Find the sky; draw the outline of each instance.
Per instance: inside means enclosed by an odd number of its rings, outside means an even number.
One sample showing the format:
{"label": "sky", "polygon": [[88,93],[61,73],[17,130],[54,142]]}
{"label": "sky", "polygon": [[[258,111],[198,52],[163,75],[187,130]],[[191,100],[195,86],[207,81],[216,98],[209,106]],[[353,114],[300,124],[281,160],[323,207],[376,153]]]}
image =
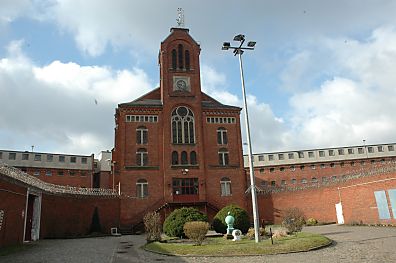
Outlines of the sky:
{"label": "sky", "polygon": [[161,43],[167,36],[171,27],[176,27],[177,8],[184,8],[185,26],[201,47],[201,82],[203,91],[225,104],[243,106],[238,60],[232,53],[220,50],[223,42],[231,42],[235,35],[244,34],[247,39],[257,41],[255,50],[245,52],[243,58],[253,153],[362,145],[364,140],[369,144],[396,142],[396,0],[350,0],[346,1],[302,0],[192,1],[170,0],[165,1],[105,0],[0,0],[0,149],[26,151],[34,147],[34,151],[77,154],[96,154],[103,150],[112,150],[114,143],[114,113],[118,104],[131,101],[159,86],[158,51]]}

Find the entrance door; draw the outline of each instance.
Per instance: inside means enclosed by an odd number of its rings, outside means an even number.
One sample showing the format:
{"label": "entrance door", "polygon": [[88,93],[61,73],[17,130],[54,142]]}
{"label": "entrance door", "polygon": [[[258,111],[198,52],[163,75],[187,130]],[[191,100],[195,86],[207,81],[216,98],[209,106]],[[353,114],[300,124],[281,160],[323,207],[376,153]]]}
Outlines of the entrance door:
{"label": "entrance door", "polygon": [[32,229],[33,219],[34,203],[36,196],[29,194],[28,199],[26,223],[25,230],[26,228],[25,235],[25,241],[31,241],[32,239]]}
{"label": "entrance door", "polygon": [[173,201],[176,202],[192,202],[199,201],[198,184],[198,178],[173,178]]}
{"label": "entrance door", "polygon": [[341,202],[335,205],[336,209],[337,221],[338,224],[344,224],[344,219],[342,206]]}
{"label": "entrance door", "polygon": [[28,196],[26,213],[25,234],[24,241],[35,241],[39,239],[40,226],[41,204],[41,197],[33,194],[29,194]]}

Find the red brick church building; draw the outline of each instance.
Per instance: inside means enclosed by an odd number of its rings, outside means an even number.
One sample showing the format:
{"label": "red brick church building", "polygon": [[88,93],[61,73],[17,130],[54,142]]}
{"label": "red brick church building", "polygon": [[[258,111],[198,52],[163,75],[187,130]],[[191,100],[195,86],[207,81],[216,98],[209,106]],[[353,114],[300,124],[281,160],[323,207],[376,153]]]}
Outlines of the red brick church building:
{"label": "red brick church building", "polygon": [[144,212],[161,208],[172,208],[182,206],[196,206],[210,215],[231,202],[246,208],[245,191],[247,187],[244,170],[240,126],[240,114],[241,108],[222,104],[201,91],[199,54],[201,50],[199,44],[190,36],[188,28],[172,28],[170,34],[161,44],[159,54],[160,76],[160,87],[131,102],[119,104],[115,116],[115,145],[113,153],[113,160],[116,184],[118,183],[124,196],[121,201],[121,224],[129,224],[140,218]]}

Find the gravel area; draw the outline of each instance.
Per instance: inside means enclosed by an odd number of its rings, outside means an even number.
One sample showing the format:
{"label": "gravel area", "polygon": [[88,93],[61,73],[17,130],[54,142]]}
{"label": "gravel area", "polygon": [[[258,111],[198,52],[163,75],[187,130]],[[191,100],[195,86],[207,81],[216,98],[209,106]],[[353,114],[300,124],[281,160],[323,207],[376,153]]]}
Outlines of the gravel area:
{"label": "gravel area", "polygon": [[341,226],[334,225],[307,227],[302,231],[323,234],[334,241],[333,245],[325,248],[307,252],[277,255],[240,257],[223,257],[227,255],[220,257],[176,257],[160,255],[145,251],[139,248],[145,243],[144,235],[132,236],[112,237],[58,240],[41,240],[28,250],[7,256],[0,257],[0,262],[14,263],[25,262],[37,263],[48,262],[70,262],[121,263],[134,262],[138,263],[163,262],[226,262],[230,263],[245,262],[253,263],[272,262],[366,262],[396,262],[396,228],[390,227]]}

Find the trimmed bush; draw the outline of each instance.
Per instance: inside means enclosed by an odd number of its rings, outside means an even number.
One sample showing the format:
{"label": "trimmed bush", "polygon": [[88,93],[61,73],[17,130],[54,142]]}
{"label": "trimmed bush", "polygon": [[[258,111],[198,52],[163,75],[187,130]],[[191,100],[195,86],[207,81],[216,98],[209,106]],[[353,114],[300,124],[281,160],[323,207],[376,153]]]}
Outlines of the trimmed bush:
{"label": "trimmed bush", "polygon": [[190,239],[196,242],[197,245],[201,245],[203,241],[206,237],[206,235],[209,229],[209,224],[208,222],[198,221],[193,221],[185,223],[184,227],[183,227],[185,235]]}
{"label": "trimmed bush", "polygon": [[146,237],[147,243],[157,241],[161,241],[161,218],[159,213],[153,212],[148,212],[144,217],[144,222],[145,228],[147,235]]}
{"label": "trimmed bush", "polygon": [[307,226],[313,226],[318,224],[318,221],[317,220],[313,218],[309,218],[306,223]]}
{"label": "trimmed bush", "polygon": [[224,220],[228,213],[229,212],[235,219],[234,226],[233,224],[234,229],[239,229],[244,234],[246,234],[250,226],[250,222],[248,214],[245,210],[236,205],[230,205],[221,209],[216,215],[213,220],[213,227],[216,232],[225,234],[226,232],[227,226]]}
{"label": "trimmed bush", "polygon": [[172,212],[165,220],[164,222],[163,229],[165,234],[171,237],[185,237],[183,228],[185,223],[187,222],[194,221],[208,221],[207,216],[203,214],[198,210],[194,208],[190,207],[189,208],[185,207],[182,207],[184,208],[177,209]]}
{"label": "trimmed bush", "polygon": [[292,234],[296,232],[301,232],[302,228],[305,223],[305,218],[303,213],[300,209],[296,208],[290,208],[285,211],[283,221],[281,225],[287,229],[288,234]]}
{"label": "trimmed bush", "polygon": [[[249,228],[247,234],[246,232],[246,236],[250,239],[255,239],[255,229],[253,228]],[[265,228],[260,227],[259,229],[259,233],[260,237],[263,237],[267,235],[267,231],[266,233]]]}

